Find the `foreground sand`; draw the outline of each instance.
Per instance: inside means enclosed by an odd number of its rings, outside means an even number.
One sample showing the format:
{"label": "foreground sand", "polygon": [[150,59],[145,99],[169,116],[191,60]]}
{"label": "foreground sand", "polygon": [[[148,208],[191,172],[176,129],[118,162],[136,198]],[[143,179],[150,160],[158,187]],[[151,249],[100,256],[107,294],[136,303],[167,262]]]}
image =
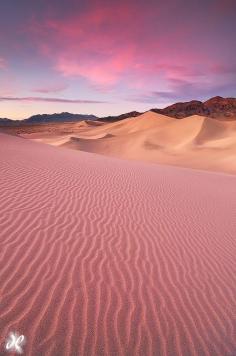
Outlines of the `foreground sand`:
{"label": "foreground sand", "polygon": [[236,198],[236,180],[234,176],[189,170],[128,161],[65,149],[61,149],[11,136],[0,134],[0,179],[1,185],[0,214],[0,332],[1,354],[6,335],[14,329],[28,338],[24,349],[26,355],[204,355],[236,355],[236,258]]}

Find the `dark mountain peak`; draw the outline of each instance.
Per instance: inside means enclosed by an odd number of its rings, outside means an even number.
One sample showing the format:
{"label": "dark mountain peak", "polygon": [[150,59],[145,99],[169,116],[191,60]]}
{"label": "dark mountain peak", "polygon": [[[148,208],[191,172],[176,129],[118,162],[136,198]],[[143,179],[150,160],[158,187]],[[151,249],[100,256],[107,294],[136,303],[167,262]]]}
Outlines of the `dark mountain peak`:
{"label": "dark mountain peak", "polygon": [[77,122],[85,120],[96,120],[99,118],[95,116],[88,114],[74,114],[67,112],[61,112],[63,113],[45,114],[40,114],[34,115],[28,118],[29,119],[20,120],[0,119],[0,125],[5,126],[9,125],[14,126],[18,125],[37,124],[55,123],[70,122]]}
{"label": "dark mountain peak", "polygon": [[34,115],[27,119],[23,120],[24,123],[41,123],[60,122],[78,121],[87,120],[95,120],[98,118],[97,117],[93,115],[81,114],[74,114],[66,112],[61,112],[63,113],[46,114],[42,114]]}
{"label": "dark mountain peak", "polygon": [[127,118],[134,117],[138,116],[142,114],[141,112],[133,111],[128,113],[127,113],[116,116],[109,116],[98,119],[100,120],[98,121],[111,122],[122,120]]}
{"label": "dark mountain peak", "polygon": [[185,102],[179,102],[175,104],[173,104],[163,109],[152,109],[152,111],[176,118],[182,118],[196,114],[197,114],[201,115],[205,113],[205,110],[201,101],[195,100],[191,100],[193,101]]}
{"label": "dark mountain peak", "polygon": [[212,102],[218,102],[223,100],[227,100],[226,99],[220,96],[217,96],[213,97],[209,99],[206,101],[205,102],[205,103]]}
{"label": "dark mountain peak", "polygon": [[187,102],[179,102],[175,104],[173,104],[165,108],[164,110],[168,110],[172,109],[174,110],[178,108],[179,108],[183,109],[181,108],[191,109],[197,107],[202,106],[202,102],[201,101],[194,100]]}
{"label": "dark mountain peak", "polygon": [[0,118],[0,123],[9,123],[13,122],[13,120],[6,118]]}
{"label": "dark mountain peak", "polygon": [[166,109],[171,107],[182,106],[197,105],[202,104],[202,102],[197,100],[190,100],[192,101],[184,102],[178,102],[171,105],[165,108]]}
{"label": "dark mountain peak", "polygon": [[225,117],[235,116],[236,114],[236,99],[234,98],[225,98],[217,96],[208,100],[204,103],[204,106],[207,107],[210,113],[210,116],[216,117],[217,116],[227,116]]}

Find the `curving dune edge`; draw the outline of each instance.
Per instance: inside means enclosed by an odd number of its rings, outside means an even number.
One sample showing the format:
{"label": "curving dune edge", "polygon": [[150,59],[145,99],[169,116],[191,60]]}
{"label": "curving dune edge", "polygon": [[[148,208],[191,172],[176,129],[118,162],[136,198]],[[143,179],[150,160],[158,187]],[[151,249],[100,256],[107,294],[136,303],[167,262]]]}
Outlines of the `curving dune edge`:
{"label": "curving dune edge", "polygon": [[[236,120],[219,120],[196,115],[191,116],[180,120],[152,112],[147,112],[139,116],[125,119],[117,122],[109,123],[93,122],[93,124],[84,122],[77,124],[61,124],[55,125],[48,129],[47,125],[37,127],[38,132],[22,134],[21,136],[56,146],[60,146],[82,151],[89,152],[126,159],[145,161],[151,162],[211,171],[216,171],[236,174]],[[31,130],[36,131],[35,126]]]}

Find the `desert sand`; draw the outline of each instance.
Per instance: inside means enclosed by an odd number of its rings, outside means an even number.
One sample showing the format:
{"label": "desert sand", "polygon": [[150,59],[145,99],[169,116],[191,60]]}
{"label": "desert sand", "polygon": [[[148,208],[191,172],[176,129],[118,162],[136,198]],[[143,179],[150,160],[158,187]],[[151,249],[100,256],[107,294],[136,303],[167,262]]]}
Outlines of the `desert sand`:
{"label": "desert sand", "polygon": [[42,125],[34,132],[26,132],[20,133],[21,136],[57,146],[63,146],[81,151],[91,152],[111,156],[127,159],[146,161],[154,163],[165,164],[199,169],[231,173],[236,174],[236,120],[219,120],[195,115],[180,120],[151,112],[147,112],[135,118],[130,118],[120,121],[112,123],[90,122],[84,122],[68,125],[68,124],[53,125],[48,131],[47,126]]}
{"label": "desert sand", "polygon": [[[25,355],[141,355],[159,355],[163,356],[184,355],[232,356],[236,354],[236,258],[236,198],[236,176],[125,160],[52,146],[0,133],[0,180],[1,184],[0,215],[0,342],[2,354],[5,339],[9,332],[16,330],[28,339],[24,349]],[[167,139],[180,150],[187,145],[205,145],[205,151],[213,148],[217,140],[226,140],[225,145],[231,147],[231,128],[225,127],[225,132],[206,121],[193,118],[190,125],[183,128],[186,139],[181,142],[175,134],[179,127],[176,123],[168,135],[164,127],[172,124],[172,120],[159,120],[164,134],[159,134],[159,143],[162,148]],[[140,136],[138,128],[127,121],[119,124],[109,124],[110,131],[98,128],[90,135],[115,135],[104,138],[92,139],[85,129],[82,144],[98,145],[108,140],[107,146],[109,151],[110,140],[118,140],[121,152],[126,149],[122,136],[123,124],[128,126],[127,134],[134,138],[138,151],[144,146],[146,132]],[[156,144],[154,140],[156,133],[150,123],[146,128],[149,145]],[[215,140],[208,141],[209,130],[214,132]]]}

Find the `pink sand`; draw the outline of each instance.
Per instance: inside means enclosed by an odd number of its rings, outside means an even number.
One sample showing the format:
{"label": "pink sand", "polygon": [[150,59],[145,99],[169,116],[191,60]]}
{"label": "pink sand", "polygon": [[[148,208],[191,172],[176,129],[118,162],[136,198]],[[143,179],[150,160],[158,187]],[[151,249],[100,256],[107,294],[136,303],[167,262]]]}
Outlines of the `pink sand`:
{"label": "pink sand", "polygon": [[24,349],[26,355],[215,355],[236,355],[236,176],[212,173],[128,161],[54,147],[6,135],[0,134],[0,182],[1,186],[0,213],[0,352],[3,352],[5,338],[9,332],[16,330],[28,339]]}

